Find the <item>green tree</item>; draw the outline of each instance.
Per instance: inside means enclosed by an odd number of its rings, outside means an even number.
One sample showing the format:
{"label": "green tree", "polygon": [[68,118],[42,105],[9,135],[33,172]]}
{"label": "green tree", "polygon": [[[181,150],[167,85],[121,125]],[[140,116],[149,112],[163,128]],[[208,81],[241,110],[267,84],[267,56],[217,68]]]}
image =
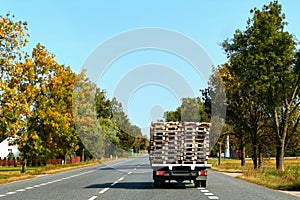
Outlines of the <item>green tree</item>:
{"label": "green tree", "polygon": [[175,110],[177,111],[166,111],[164,114],[165,121],[169,122],[171,121],[175,122],[177,121],[181,121],[181,107],[179,107]]}
{"label": "green tree", "polygon": [[204,110],[206,109],[204,104],[199,97],[194,98],[190,98],[188,97],[186,98],[182,98],[181,106],[177,108],[176,111],[166,111],[164,114],[165,121],[193,121],[198,122],[196,121],[208,122],[209,120],[209,114]]}
{"label": "green tree", "polygon": [[219,73],[221,76],[226,89],[227,105],[227,116],[226,120],[227,124],[233,127],[233,134],[240,139],[240,148],[244,151],[243,156],[241,164],[244,165],[245,161],[244,154],[245,156],[245,147],[246,143],[250,142],[252,149],[252,157],[254,169],[260,166],[257,164],[262,162],[258,158],[259,153],[260,136],[260,131],[263,127],[263,122],[265,115],[262,109],[262,104],[255,102],[251,99],[254,96],[250,96],[247,92],[247,87],[240,83],[237,78],[235,74],[230,71],[228,64],[225,64],[219,68]]}
{"label": "green tree", "polygon": [[[274,1],[267,5],[263,6],[262,10],[256,9],[250,11],[253,13],[253,19],[248,19],[246,30],[244,31],[237,30],[234,35],[233,39],[224,41],[222,45],[229,60],[228,65],[228,70],[235,75],[236,79],[242,86],[243,90],[249,99],[249,103],[252,103],[253,108],[258,107],[262,102],[264,106],[258,109],[263,110],[272,123],[277,146],[276,161],[276,168],[280,170],[284,170],[284,155],[286,144],[287,134],[290,128],[300,122],[297,120],[290,120],[299,105],[299,72],[298,57],[296,53],[296,44],[291,34],[283,29],[288,23],[284,21],[285,16],[282,12],[282,8],[278,1]],[[258,120],[259,124],[263,122]]]}
{"label": "green tree", "polygon": [[104,136],[104,142],[102,147],[104,152],[105,157],[109,157],[111,155],[116,155],[121,152],[121,148],[120,150],[118,147],[120,143],[120,139],[118,138],[118,134],[119,130],[115,122],[108,118],[99,118],[100,128],[101,126],[101,132]]}
{"label": "green tree", "polygon": [[74,86],[72,101],[73,115],[76,128],[80,137],[81,141],[84,145],[95,158],[100,159],[104,156],[105,150],[103,147],[104,143],[104,135],[101,129],[99,122],[97,118],[97,113],[95,107],[95,101],[96,85],[90,81],[88,77],[86,77],[86,72],[84,69],[81,73],[76,76],[76,80]]}
{"label": "green tree", "polygon": [[95,101],[97,114],[97,118],[111,118],[112,116],[111,109],[111,105],[110,100],[107,99],[105,95],[105,91],[98,88],[96,88]]}

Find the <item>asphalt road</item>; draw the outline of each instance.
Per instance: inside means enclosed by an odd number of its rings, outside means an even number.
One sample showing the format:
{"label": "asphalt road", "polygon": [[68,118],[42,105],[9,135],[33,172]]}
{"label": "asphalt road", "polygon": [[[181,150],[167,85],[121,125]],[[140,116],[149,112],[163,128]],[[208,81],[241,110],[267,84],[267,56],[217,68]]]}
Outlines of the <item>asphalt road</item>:
{"label": "asphalt road", "polygon": [[195,188],[190,182],[177,183],[175,182],[167,183],[164,188],[153,188],[152,175],[147,155],[139,157],[118,161],[116,161],[91,167],[64,172],[57,174],[41,176],[33,179],[0,185],[0,199],[18,200],[25,199],[32,200],[36,199],[40,200],[44,199],[51,200],[98,200],[102,199],[106,200],[110,199],[117,200],[145,200],[149,199],[158,200],[165,200],[169,199],[176,200],[201,199],[205,200],[212,199],[237,200],[295,200],[300,198],[253,184],[213,171],[209,171],[207,184],[207,188]]}

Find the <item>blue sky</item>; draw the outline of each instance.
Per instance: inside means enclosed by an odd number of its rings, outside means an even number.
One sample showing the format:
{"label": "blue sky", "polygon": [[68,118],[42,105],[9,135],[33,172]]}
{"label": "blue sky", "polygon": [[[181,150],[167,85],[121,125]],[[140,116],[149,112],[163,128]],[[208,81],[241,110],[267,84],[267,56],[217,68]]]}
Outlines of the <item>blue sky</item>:
{"label": "blue sky", "polygon": [[[67,1],[49,0],[42,1],[32,0],[25,1],[17,0],[0,0],[0,14],[5,15],[8,11],[16,16],[18,20],[27,21],[30,35],[28,49],[32,48],[39,42],[55,55],[59,63],[71,66],[74,72],[80,72],[82,65],[91,53],[97,46],[115,35],[134,29],[148,27],[154,27],[172,30],[176,31],[190,38],[199,44],[206,52],[216,66],[227,61],[220,46],[221,42],[227,38],[231,38],[235,30],[245,28],[247,18],[251,16],[249,10],[255,7],[261,8],[263,4],[267,4],[270,1],[254,0],[230,0],[226,1],[216,0],[204,1],[200,0],[178,1],[171,0],[161,1],[157,0],[145,1],[132,0],[128,1],[115,0],[109,1]],[[199,95],[199,89],[206,86],[190,65],[179,57],[166,52],[154,50],[135,51],[125,55],[113,62],[98,83],[99,87],[105,89],[109,98],[113,97],[115,88],[124,76],[139,66],[151,63],[161,64],[168,66],[182,76],[190,85],[195,95]],[[123,103],[132,122],[146,129],[150,121],[159,118],[159,114],[166,110],[175,109],[180,103],[180,97],[173,94],[168,89],[157,84],[142,86],[131,93],[130,101]],[[300,38],[299,14],[300,0],[279,1],[283,6],[283,11],[286,15],[286,20],[289,24],[286,29]]]}

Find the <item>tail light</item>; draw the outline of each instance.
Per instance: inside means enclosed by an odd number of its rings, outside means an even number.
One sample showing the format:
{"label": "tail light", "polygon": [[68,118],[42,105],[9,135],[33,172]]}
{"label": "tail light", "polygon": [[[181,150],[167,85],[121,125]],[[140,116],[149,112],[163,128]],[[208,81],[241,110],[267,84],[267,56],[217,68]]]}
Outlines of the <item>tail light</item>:
{"label": "tail light", "polygon": [[164,171],[158,171],[157,170],[156,175],[161,176],[163,176],[167,173]]}
{"label": "tail light", "polygon": [[207,176],[207,171],[199,171],[199,175],[202,176]]}

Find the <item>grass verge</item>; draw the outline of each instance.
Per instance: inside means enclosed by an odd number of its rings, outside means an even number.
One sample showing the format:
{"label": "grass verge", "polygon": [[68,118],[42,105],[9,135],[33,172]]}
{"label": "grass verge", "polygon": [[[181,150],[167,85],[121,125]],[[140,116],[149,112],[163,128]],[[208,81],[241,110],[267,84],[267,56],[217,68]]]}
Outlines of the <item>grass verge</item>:
{"label": "grass verge", "polygon": [[245,166],[240,166],[240,160],[222,160],[221,165],[217,165],[217,159],[213,159],[209,162],[213,165],[212,170],[223,172],[235,173],[237,172],[243,175],[236,177],[250,182],[268,187],[274,189],[284,190],[291,191],[300,191],[300,159],[289,159],[285,160],[285,171],[279,171],[275,169],[275,160],[269,159],[264,160],[261,168],[254,170],[251,160],[247,160]]}

